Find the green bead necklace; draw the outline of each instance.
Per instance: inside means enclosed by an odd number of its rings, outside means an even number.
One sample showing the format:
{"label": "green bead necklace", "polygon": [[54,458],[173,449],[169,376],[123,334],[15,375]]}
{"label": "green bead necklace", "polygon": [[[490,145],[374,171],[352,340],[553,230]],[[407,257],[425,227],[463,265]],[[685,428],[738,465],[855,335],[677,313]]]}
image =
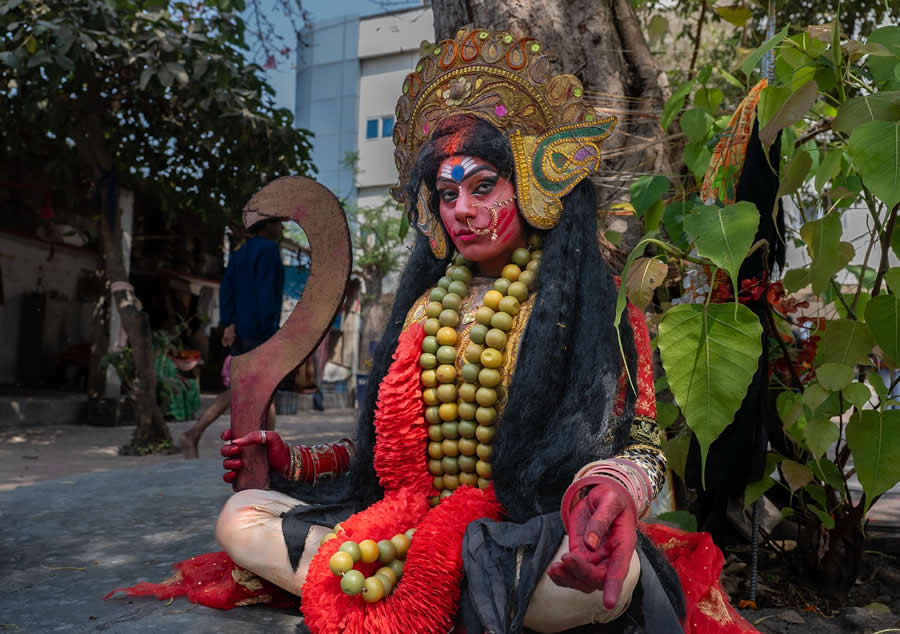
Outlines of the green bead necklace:
{"label": "green bead necklace", "polygon": [[455,328],[460,322],[459,312],[473,276],[468,262],[459,254],[432,291],[425,312],[426,316],[420,361],[426,420],[428,424],[428,467],[433,479],[433,487],[441,493],[429,500],[434,506],[461,485],[488,487],[491,479],[492,444],[496,433],[498,390],[502,378],[501,369],[509,332],[521,305],[535,287],[542,254],[540,238],[535,234],[529,241],[531,249],[519,248],[513,251],[511,258],[475,313],[476,323],[469,332],[470,341],[463,353],[465,361],[460,373],[456,370],[459,336]]}

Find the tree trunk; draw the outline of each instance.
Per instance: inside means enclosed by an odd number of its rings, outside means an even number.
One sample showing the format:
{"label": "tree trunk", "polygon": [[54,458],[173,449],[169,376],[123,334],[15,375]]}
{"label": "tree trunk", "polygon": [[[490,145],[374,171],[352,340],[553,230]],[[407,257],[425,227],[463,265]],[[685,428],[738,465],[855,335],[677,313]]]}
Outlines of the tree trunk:
{"label": "tree trunk", "polygon": [[[106,390],[106,369],[100,362],[109,349],[109,327],[108,294],[102,293],[97,299],[92,312],[92,318],[90,330],[91,346],[87,384],[88,399],[94,401],[103,398]],[[104,282],[103,286],[105,289],[105,276],[102,271],[98,269],[97,276]]]}
{"label": "tree trunk", "polygon": [[827,531],[819,522],[811,522],[804,530],[802,547],[808,576],[828,595],[840,601],[845,601],[849,592],[853,587],[858,577],[865,544],[865,537],[862,527],[863,500],[855,508],[845,503],[833,512],[835,527]]}
{"label": "tree trunk", "polygon": [[[510,31],[513,35],[535,37],[558,58],[555,71],[574,73],[583,82],[586,96],[599,112],[617,116],[618,124],[614,133],[604,144],[604,161],[600,171],[594,178],[601,210],[615,202],[627,199],[630,183],[644,173],[672,173],[672,163],[657,116],[670,93],[667,77],[653,59],[629,0],[571,0],[563,3],[558,0],[440,0],[433,3],[436,40],[453,38],[458,28],[470,23],[479,27]],[[630,217],[621,248],[626,254],[640,236],[640,222]],[[602,231],[606,214],[599,217]]]}
{"label": "tree trunk", "polygon": [[393,298],[385,298],[382,292],[383,284],[383,276],[371,276],[364,277],[365,289],[362,294],[360,306],[360,336],[359,367],[367,372],[371,368],[372,358],[370,352],[369,341],[379,341],[389,321],[393,302]]}
{"label": "tree trunk", "polygon": [[136,428],[131,443],[122,449],[126,453],[146,453],[172,446],[172,439],[157,401],[157,384],[149,316],[143,310],[128,280],[122,250],[121,212],[118,206],[118,185],[116,181],[112,156],[105,146],[99,114],[84,119],[84,140],[79,149],[93,167],[95,186],[99,192],[101,214],[100,223],[104,270],[111,289],[112,302],[118,312],[133,354],[136,375],[132,387],[132,394],[135,404]]}

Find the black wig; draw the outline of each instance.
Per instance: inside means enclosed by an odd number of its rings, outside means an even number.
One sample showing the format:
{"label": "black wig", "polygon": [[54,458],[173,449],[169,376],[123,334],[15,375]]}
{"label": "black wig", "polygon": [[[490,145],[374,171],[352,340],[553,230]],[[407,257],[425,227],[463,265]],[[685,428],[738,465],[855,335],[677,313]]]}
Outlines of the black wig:
{"label": "black wig", "polygon": [[[627,389],[623,416],[614,416],[614,404],[622,363],[614,322],[617,290],[613,277],[598,249],[596,238],[596,199],[592,184],[585,180],[563,199],[564,211],[556,228],[543,233],[544,245],[536,299],[521,345],[505,408],[494,444],[493,479],[497,496],[510,518],[517,521],[558,510],[562,495],[579,468],[591,461],[611,457],[626,447],[631,430],[635,393]],[[378,386],[387,372],[405,318],[413,303],[441,278],[449,261],[435,258],[425,237],[420,234],[400,282],[390,320],[375,353],[366,397],[358,424],[357,449],[351,476],[352,495],[363,508],[383,495],[373,468],[375,435],[373,422]],[[414,219],[419,187],[424,182],[432,193],[438,166],[445,157],[461,153],[490,161],[502,175],[513,176],[513,157],[507,139],[492,125],[476,117],[460,115],[441,123],[421,151],[407,188],[410,220]],[[630,375],[636,377],[636,356],[633,337],[627,318],[623,318],[619,331]]]}

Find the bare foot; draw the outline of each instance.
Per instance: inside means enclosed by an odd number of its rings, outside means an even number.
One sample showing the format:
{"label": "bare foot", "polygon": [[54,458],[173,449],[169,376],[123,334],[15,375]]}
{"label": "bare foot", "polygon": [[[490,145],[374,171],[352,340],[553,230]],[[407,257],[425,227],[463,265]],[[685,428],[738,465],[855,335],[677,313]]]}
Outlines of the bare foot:
{"label": "bare foot", "polygon": [[199,438],[196,437],[188,432],[186,432],[179,435],[178,440],[179,445],[182,449],[183,453],[185,459],[197,459],[199,456],[198,448]]}

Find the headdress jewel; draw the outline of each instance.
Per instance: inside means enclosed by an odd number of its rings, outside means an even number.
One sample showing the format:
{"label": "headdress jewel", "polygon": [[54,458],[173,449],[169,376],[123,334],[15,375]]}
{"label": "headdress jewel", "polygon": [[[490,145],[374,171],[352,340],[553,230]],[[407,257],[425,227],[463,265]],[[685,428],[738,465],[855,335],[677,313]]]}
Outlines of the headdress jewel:
{"label": "headdress jewel", "polygon": [[[408,181],[420,149],[440,122],[453,115],[470,114],[486,120],[509,137],[515,162],[517,195],[521,211],[529,224],[539,229],[549,229],[556,225],[562,211],[561,198],[567,194],[585,177],[599,168],[601,144],[615,126],[615,117],[598,119],[594,109],[584,102],[582,84],[571,74],[550,75],[550,58],[534,38],[515,39],[510,33],[463,27],[453,40],[445,40],[433,46],[404,80],[396,109],[396,122],[393,133],[395,162],[399,173],[399,184],[390,191],[398,202],[405,203],[404,184]],[[430,240],[435,256],[446,257],[447,241],[439,219],[430,208],[429,193],[422,183],[417,200],[417,226]]]}

